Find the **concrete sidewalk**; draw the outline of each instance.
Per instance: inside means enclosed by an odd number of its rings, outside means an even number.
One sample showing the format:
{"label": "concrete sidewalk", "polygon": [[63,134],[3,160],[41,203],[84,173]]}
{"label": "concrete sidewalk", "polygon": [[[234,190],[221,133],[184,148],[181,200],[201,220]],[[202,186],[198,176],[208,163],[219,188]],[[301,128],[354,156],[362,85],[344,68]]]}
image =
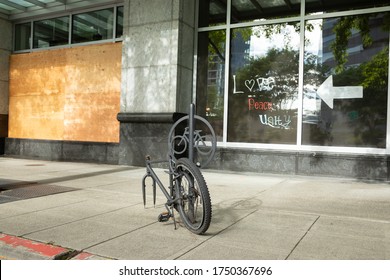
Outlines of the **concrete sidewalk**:
{"label": "concrete sidewalk", "polygon": [[[273,260],[296,259],[313,260],[332,259],[373,259],[377,260],[390,259],[390,184],[383,182],[364,182],[348,179],[219,172],[202,170],[209,187],[213,208],[212,223],[206,235],[198,236],[181,227],[175,230],[172,222],[162,223],[157,222],[157,215],[165,210],[163,195],[158,191],[157,206],[153,208],[150,188],[146,209],[142,204],[141,181],[146,168],[123,166],[29,160],[0,157],[0,259],[188,259],[260,259]],[[166,183],[167,176],[162,170],[158,170]]]}

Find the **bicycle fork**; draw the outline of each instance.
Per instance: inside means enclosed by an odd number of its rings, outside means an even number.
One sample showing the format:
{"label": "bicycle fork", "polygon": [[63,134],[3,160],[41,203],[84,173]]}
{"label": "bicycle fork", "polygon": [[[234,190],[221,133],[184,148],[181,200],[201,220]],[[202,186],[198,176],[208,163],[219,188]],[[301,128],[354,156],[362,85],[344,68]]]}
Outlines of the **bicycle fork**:
{"label": "bicycle fork", "polygon": [[158,220],[159,222],[163,222],[168,221],[171,216],[174,222],[175,229],[177,229],[176,224],[174,213],[174,205],[178,200],[178,198],[172,199],[174,197],[173,190],[172,180],[173,176],[171,172],[169,172],[170,180],[171,184],[170,189],[171,194],[168,193],[163,184],[160,180],[157,175],[152,168],[150,158],[151,157],[147,156],[146,161],[146,167],[147,171],[143,178],[142,183],[142,187],[143,199],[144,207],[146,207],[146,181],[149,177],[152,179],[153,197],[153,204],[155,208],[156,202],[156,184],[157,184],[167,199],[167,201],[165,204],[165,208],[167,209],[167,213],[163,213],[159,215]]}

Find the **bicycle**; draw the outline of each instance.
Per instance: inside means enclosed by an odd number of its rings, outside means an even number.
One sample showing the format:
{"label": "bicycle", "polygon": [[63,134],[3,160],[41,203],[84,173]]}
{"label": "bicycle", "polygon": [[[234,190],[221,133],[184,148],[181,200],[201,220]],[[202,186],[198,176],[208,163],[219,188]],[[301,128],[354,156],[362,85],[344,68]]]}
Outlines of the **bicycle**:
{"label": "bicycle", "polygon": [[[164,204],[168,212],[161,213],[158,217],[158,222],[165,222],[172,218],[174,222],[175,229],[177,229],[177,223],[175,217],[175,210],[178,212],[186,228],[190,231],[196,234],[204,234],[210,226],[212,213],[212,208],[209,190],[199,167],[201,163],[195,164],[193,160],[193,150],[202,146],[202,149],[208,147],[206,152],[200,151],[208,157],[203,164],[204,167],[209,163],[214,155],[216,147],[216,140],[214,131],[209,123],[204,119],[194,114],[194,105],[191,103],[190,115],[182,118],[175,122],[170,131],[168,138],[168,161],[152,161],[150,156],[146,156],[146,173],[142,180],[142,187],[144,207],[146,204],[146,182],[148,178],[152,178],[153,198],[154,206],[156,203],[156,186],[157,184],[168,201]],[[169,185],[168,190],[163,184],[151,166],[155,163],[168,163]],[[205,123],[214,139],[211,139],[210,145],[208,146],[208,137],[203,137],[200,130],[194,133],[194,119],[200,120]],[[188,150],[188,157],[184,157],[178,158],[174,148],[176,140],[179,140],[181,145],[185,145],[186,149],[179,151],[179,155],[183,155],[185,150]],[[179,137],[173,135],[178,126],[184,121],[188,121],[189,126],[184,129],[184,133]]]}

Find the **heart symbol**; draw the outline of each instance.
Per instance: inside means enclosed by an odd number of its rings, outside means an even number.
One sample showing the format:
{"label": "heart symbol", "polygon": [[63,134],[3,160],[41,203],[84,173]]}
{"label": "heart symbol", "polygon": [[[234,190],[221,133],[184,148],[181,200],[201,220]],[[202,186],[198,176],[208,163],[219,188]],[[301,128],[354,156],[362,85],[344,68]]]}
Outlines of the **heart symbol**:
{"label": "heart symbol", "polygon": [[255,80],[253,79],[249,80],[245,80],[245,85],[252,93],[252,90],[255,84]]}

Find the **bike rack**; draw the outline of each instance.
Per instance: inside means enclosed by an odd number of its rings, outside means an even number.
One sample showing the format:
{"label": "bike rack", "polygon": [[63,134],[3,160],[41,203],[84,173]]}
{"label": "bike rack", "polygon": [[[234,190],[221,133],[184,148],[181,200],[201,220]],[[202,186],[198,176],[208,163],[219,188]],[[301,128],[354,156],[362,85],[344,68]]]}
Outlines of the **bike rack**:
{"label": "bike rack", "polygon": [[[216,149],[216,138],[215,133],[210,123],[204,118],[195,114],[195,105],[191,102],[189,114],[181,117],[176,120],[169,133],[168,138],[168,154],[172,156],[176,161],[176,155],[181,156],[186,152],[186,157],[198,166],[203,168],[209,164],[215,155]],[[175,139],[179,137],[181,144],[185,139],[185,148],[179,151],[175,150]],[[187,125],[184,130],[184,135],[175,135],[177,128],[184,124],[185,122]],[[199,122],[202,129],[196,129],[197,122]],[[194,162],[196,157],[200,161]],[[208,151],[200,151],[205,148]],[[195,149],[198,151],[195,157]],[[205,134],[200,135],[201,131]]]}
{"label": "bike rack", "polygon": [[193,163],[194,145],[194,137],[195,119],[195,106],[192,102],[190,105],[189,120],[189,135],[188,156],[191,162],[192,161]]}

